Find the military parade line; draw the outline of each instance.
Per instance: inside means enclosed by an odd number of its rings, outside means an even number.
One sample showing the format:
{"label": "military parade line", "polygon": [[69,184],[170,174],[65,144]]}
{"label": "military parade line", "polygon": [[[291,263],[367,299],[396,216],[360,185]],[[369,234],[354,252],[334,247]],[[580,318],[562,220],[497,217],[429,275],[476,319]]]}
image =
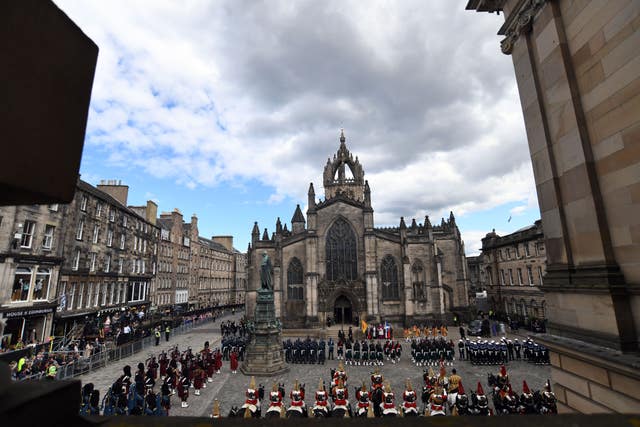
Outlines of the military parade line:
{"label": "military parade line", "polygon": [[[285,405],[285,384],[274,384],[267,397],[264,417],[361,417],[526,414],[556,414],[555,398],[548,381],[543,390],[531,391],[524,380],[521,395],[516,394],[503,364],[498,375],[488,374],[489,396],[485,395],[482,385],[479,381],[471,395],[467,395],[461,378],[453,368],[449,376],[445,370],[454,363],[454,346],[452,340],[446,340],[446,332],[435,336],[408,338],[411,345],[411,359],[418,367],[427,366],[423,374],[424,384],[417,391],[407,379],[402,395],[402,402],[398,405],[391,385],[379,370],[385,362],[399,362],[403,349],[398,341],[372,342],[349,339],[342,332],[339,336],[337,357],[339,361],[338,369],[332,369],[327,383],[321,378],[314,397],[314,404],[309,408],[305,402],[305,385],[296,381],[289,393],[290,405]],[[91,383],[83,386],[81,415],[170,415],[172,396],[177,395],[182,408],[186,408],[193,388],[193,398],[199,395],[222,369],[223,361],[228,361],[231,373],[235,373],[244,356],[248,336],[243,329],[234,330],[226,328],[220,348],[212,349],[207,341],[204,348],[195,354],[190,347],[181,352],[176,345],[168,354],[164,352],[147,360],[147,364],[139,363],[133,376],[130,366],[126,366],[102,399]],[[462,339],[461,359],[476,364],[493,364],[510,361],[509,340],[494,341]],[[325,340],[298,339],[294,341],[288,340],[282,343],[288,363],[325,363]],[[246,401],[240,406],[233,406],[227,417],[261,417],[265,392],[263,385],[256,386],[253,377],[245,393]],[[348,379],[344,364],[375,366],[369,387],[364,383],[353,388],[355,399],[352,407],[349,397]],[[533,363],[548,363],[543,359],[549,356],[540,345],[528,339],[523,342],[524,358]],[[215,399],[212,417],[221,417],[219,402]],[[333,359],[333,339],[328,339],[329,359]],[[520,359],[520,350],[514,350],[514,359]],[[433,369],[439,365],[439,375],[435,375]],[[157,382],[160,386],[159,394],[154,391]],[[489,407],[489,397],[494,408]]]}

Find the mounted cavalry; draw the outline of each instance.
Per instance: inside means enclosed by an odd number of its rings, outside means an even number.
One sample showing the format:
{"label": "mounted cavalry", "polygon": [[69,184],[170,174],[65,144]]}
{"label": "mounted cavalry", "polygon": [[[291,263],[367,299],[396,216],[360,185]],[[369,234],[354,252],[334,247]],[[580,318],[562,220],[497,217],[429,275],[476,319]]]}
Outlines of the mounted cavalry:
{"label": "mounted cavalry", "polygon": [[265,418],[282,418],[285,416],[285,412],[283,403],[283,399],[285,394],[284,384],[278,384],[274,383],[272,389],[272,390],[269,394],[269,406],[265,414]]}
{"label": "mounted cavalry", "polygon": [[286,418],[297,417],[307,417],[308,415],[307,409],[306,405],[304,401],[305,395],[305,388],[304,384],[300,385],[297,380],[296,380],[293,388],[290,393],[290,398],[291,402],[289,407],[286,412]]}

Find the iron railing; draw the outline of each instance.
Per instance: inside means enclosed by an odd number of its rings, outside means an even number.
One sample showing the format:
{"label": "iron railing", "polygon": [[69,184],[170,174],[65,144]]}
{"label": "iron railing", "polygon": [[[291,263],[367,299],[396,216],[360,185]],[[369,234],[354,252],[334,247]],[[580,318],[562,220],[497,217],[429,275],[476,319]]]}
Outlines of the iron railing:
{"label": "iron railing", "polygon": [[[56,377],[56,379],[61,380],[73,378],[85,374],[89,373],[137,353],[149,347],[155,347],[155,336],[149,336],[139,340],[126,343],[111,349],[108,348],[104,350],[94,354],[89,357],[79,357],[76,361],[58,367]],[[184,323],[178,326],[171,331],[172,336],[180,335],[189,332],[194,328],[218,319],[213,317],[208,318],[195,320],[185,319]],[[35,374],[21,378],[20,381],[31,380],[39,380],[46,377],[46,372],[39,372]]]}

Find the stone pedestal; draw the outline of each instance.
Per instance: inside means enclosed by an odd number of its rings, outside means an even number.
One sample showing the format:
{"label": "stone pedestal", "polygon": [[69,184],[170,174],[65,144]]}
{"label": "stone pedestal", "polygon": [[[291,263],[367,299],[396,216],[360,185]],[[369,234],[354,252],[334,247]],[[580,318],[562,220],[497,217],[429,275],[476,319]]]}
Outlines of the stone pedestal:
{"label": "stone pedestal", "polygon": [[276,318],[275,313],[274,296],[272,291],[267,289],[261,289],[257,291],[254,321],[254,327],[252,333],[251,339],[247,347],[245,359],[240,369],[243,374],[247,375],[270,376],[282,374],[289,370],[285,363],[284,352],[282,347],[281,330],[280,322]]}

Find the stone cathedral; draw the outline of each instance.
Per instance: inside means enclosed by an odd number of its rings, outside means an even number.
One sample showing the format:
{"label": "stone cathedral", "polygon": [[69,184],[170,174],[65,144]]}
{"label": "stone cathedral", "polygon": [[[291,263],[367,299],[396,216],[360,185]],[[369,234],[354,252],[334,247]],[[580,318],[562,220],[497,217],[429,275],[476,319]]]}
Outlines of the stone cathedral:
{"label": "stone cathedral", "polygon": [[414,218],[408,226],[402,217],[398,227],[375,228],[370,186],[364,178],[364,170],[358,159],[348,149],[342,132],[338,152],[327,160],[323,176],[325,200],[317,201],[313,184],[309,185],[306,221],[299,205],[295,208],[290,229],[277,218],[274,232],[270,235],[266,227],[261,235],[259,225],[255,223],[248,251],[248,286],[246,300],[247,316],[252,317],[255,305],[256,291],[260,286],[260,266],[263,254],[267,253],[273,265],[273,282],[276,314],[286,328],[302,328],[323,326],[330,317],[332,323],[354,324],[360,319],[376,322],[390,321],[396,326],[436,322],[451,322],[453,315],[464,316],[468,311],[468,278],[464,246],[453,213],[438,225],[432,225],[427,215],[420,224]]}

